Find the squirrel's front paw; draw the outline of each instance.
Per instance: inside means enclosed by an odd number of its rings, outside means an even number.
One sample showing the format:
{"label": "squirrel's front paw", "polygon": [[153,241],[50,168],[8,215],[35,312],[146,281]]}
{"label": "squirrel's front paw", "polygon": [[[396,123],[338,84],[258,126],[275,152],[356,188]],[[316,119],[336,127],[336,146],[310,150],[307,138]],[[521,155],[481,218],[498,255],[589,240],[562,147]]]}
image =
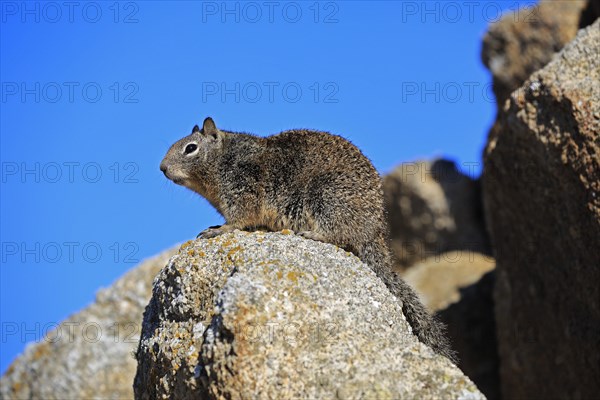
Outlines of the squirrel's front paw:
{"label": "squirrel's front paw", "polygon": [[212,226],[199,233],[196,238],[207,239],[212,238],[234,230],[235,229],[226,224],[219,226]]}

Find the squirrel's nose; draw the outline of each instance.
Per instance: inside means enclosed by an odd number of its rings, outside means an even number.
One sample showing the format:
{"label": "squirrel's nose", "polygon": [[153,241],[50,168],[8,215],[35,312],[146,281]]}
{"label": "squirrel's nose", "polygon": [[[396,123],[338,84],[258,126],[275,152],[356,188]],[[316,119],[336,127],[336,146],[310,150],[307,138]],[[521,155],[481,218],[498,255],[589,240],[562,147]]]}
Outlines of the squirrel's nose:
{"label": "squirrel's nose", "polygon": [[167,168],[167,166],[165,162],[163,162],[165,161],[161,162],[160,166],[160,170],[165,174],[166,174]]}

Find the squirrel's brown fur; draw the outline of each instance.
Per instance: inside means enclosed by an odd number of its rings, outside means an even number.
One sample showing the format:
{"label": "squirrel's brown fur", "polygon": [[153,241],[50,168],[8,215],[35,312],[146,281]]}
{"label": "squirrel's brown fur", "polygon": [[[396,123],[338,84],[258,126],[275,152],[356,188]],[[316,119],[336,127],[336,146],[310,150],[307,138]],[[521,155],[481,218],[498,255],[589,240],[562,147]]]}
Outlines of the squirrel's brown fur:
{"label": "squirrel's brown fur", "polygon": [[380,175],[365,155],[355,146],[341,137],[318,131],[292,130],[264,138],[242,133],[236,133],[217,129],[212,119],[206,118],[201,131],[196,125],[191,134],[175,143],[169,150],[161,164],[161,169],[169,179],[193,190],[203,196],[224,216],[226,224],[203,231],[199,237],[212,237],[234,229],[249,230],[260,228],[275,231],[290,229],[305,237],[334,244],[353,253],[372,268],[393,294],[402,301],[404,314],[417,337],[440,354],[454,360],[454,355],[444,334],[444,326],[427,312],[412,289],[392,271],[392,256],[388,243],[388,233]]}

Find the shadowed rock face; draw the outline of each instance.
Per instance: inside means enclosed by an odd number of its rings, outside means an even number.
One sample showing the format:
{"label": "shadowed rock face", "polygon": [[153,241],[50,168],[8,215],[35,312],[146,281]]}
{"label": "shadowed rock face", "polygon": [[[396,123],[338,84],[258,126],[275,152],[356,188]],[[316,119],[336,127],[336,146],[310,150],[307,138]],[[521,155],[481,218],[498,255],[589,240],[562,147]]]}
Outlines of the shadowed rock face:
{"label": "shadowed rock face", "polygon": [[495,271],[490,271],[484,275],[475,283],[460,289],[460,300],[437,313],[440,318],[448,327],[448,335],[453,347],[460,356],[459,366],[463,372],[469,376],[486,396],[490,400],[500,399],[499,360],[497,349],[497,338],[493,296],[495,277]]}
{"label": "shadowed rock face", "polygon": [[135,384],[136,399],[166,398],[193,399],[204,397],[221,398],[451,398],[483,398],[472,383],[453,364],[418,341],[402,315],[401,305],[371,270],[353,255],[328,244],[307,240],[287,233],[248,233],[236,231],[213,239],[188,242],[160,273],[155,282],[152,299],[145,312],[142,335],[137,353],[138,369]]}
{"label": "shadowed rock face", "polygon": [[594,398],[600,390],[600,301],[600,251],[600,58],[600,20],[584,30],[543,68],[529,77],[522,87],[513,93],[501,113],[499,122],[503,132],[489,140],[486,150],[484,172],[482,180],[486,215],[497,259],[495,302],[501,369],[502,393],[507,398]]}
{"label": "shadowed rock face", "polygon": [[404,269],[423,259],[455,250],[487,254],[491,253],[488,237],[484,227],[479,182],[458,171],[455,164],[447,160],[440,159],[432,161],[423,161],[401,164],[390,173],[384,177],[383,184],[387,211],[390,228],[391,246],[398,261],[398,269]]}
{"label": "shadowed rock face", "polygon": [[132,384],[137,364],[131,354],[136,347],[141,329],[141,316],[151,294],[152,280],[174,252],[174,248],[164,252],[160,255],[145,261],[117,281],[111,286],[98,292],[95,303],[67,319],[38,343],[29,345],[23,354],[18,357],[0,379],[0,399],[124,399],[133,398]]}
{"label": "shadowed rock face", "polygon": [[600,2],[596,1],[588,0],[586,5],[581,14],[579,24],[579,28],[584,28],[594,23],[596,19],[600,18]]}
{"label": "shadowed rock face", "polygon": [[453,251],[422,260],[406,270],[403,277],[419,294],[423,302],[430,310],[438,312],[438,316],[447,326],[447,333],[453,349],[457,351],[459,368],[470,377],[489,400],[500,398],[497,348],[493,296],[495,262],[491,257],[469,251]]}

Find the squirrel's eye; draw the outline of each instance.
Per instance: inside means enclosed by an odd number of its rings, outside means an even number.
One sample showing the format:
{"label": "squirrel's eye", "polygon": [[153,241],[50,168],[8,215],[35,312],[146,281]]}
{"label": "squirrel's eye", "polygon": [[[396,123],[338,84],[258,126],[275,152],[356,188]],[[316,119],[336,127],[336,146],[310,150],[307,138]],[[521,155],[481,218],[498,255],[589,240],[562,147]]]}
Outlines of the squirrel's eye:
{"label": "squirrel's eye", "polygon": [[189,144],[188,144],[185,149],[185,154],[189,154],[194,152],[197,148],[197,145],[193,143]]}

